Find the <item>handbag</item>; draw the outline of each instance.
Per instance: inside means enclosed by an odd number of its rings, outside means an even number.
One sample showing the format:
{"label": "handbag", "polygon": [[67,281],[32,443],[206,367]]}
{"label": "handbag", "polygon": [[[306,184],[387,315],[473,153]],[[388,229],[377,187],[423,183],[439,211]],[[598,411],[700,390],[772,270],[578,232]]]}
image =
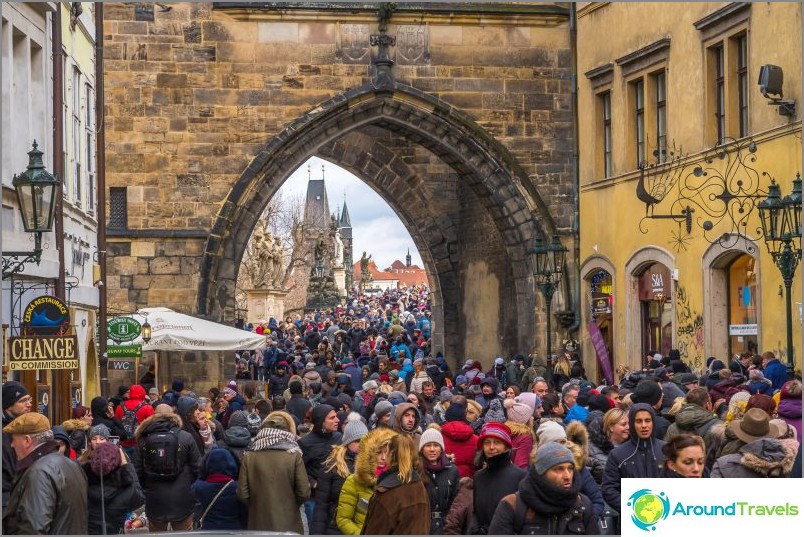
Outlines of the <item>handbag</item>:
{"label": "handbag", "polygon": [[598,517],[597,524],[598,522],[599,535],[617,535],[620,533],[618,525],[619,521],[619,514],[607,506],[603,513]]}
{"label": "handbag", "polygon": [[203,523],[207,514],[212,507],[224,491],[234,480],[231,480],[226,483],[219,491],[214,497],[201,516],[198,521],[196,525],[196,529],[203,529]]}

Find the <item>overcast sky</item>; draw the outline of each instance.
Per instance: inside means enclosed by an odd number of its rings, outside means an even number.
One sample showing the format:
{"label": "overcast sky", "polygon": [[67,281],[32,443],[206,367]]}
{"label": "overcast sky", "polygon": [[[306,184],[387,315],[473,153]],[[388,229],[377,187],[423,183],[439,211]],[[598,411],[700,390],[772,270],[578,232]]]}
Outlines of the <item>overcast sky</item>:
{"label": "overcast sky", "polygon": [[423,266],[420,255],[408,231],[388,204],[373,190],[365,183],[349,172],[331,163],[313,157],[303,165],[281,186],[280,193],[287,198],[300,196],[303,200],[306,194],[308,177],[308,163],[311,167],[311,178],[321,179],[321,166],[325,164],[325,176],[330,212],[340,214],[345,195],[353,229],[353,257],[356,262],[364,251],[371,255],[380,270],[386,268],[395,260],[404,261],[409,247],[413,265]]}

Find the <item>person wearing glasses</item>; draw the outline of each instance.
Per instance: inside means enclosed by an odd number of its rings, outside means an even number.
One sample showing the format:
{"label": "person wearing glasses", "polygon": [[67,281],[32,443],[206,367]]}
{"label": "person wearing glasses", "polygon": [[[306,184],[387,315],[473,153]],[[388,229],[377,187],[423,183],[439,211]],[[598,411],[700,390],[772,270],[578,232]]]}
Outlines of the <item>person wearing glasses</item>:
{"label": "person wearing glasses", "polygon": [[[3,419],[3,427],[7,426],[16,418],[30,412],[32,407],[32,398],[24,385],[15,381],[8,381],[3,384],[2,389]],[[2,505],[4,512],[8,502],[9,496],[16,473],[16,467],[17,457],[11,445],[11,435],[2,435]]]}

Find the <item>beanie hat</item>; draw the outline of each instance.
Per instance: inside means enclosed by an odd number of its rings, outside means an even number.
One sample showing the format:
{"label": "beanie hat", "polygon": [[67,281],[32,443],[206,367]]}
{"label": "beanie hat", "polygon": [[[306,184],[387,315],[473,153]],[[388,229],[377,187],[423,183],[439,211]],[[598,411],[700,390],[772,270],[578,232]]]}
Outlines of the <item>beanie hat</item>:
{"label": "beanie hat", "polygon": [[398,391],[392,391],[388,396],[388,401],[395,405],[399,404],[406,401],[406,393]]}
{"label": "beanie hat", "polygon": [[382,373],[384,374],[379,375],[379,380],[386,383],[390,382],[390,378],[388,374]]}
{"label": "beanie hat", "polygon": [[720,360],[716,359],[712,361],[711,365],[711,369],[714,373],[720,370],[725,368],[725,364]]}
{"label": "beanie hat", "polygon": [[362,420],[358,419],[359,420],[349,421],[345,427],[344,427],[341,445],[347,446],[353,442],[358,441],[368,433],[368,430],[365,424]]}
{"label": "beanie hat", "polygon": [[111,434],[109,427],[103,424],[99,424],[92,427],[89,432],[89,438],[90,440],[95,437],[98,436],[104,437],[108,441]]}
{"label": "beanie hat", "polygon": [[375,405],[374,409],[374,413],[377,417],[378,420],[385,416],[393,411],[394,407],[393,403],[387,400],[381,400]]}
{"label": "beanie hat", "polygon": [[524,392],[514,398],[515,402],[522,403],[528,405],[531,409],[532,414],[542,403],[541,398],[533,392]]}
{"label": "beanie hat", "polygon": [[247,415],[247,428],[249,432],[252,437],[255,437],[261,426],[262,419],[258,413],[252,412]]}
{"label": "beanie hat", "polygon": [[443,436],[441,432],[437,429],[433,428],[427,428],[422,434],[419,441],[418,448],[420,452],[424,446],[429,443],[436,443],[440,445],[443,451],[445,451],[445,446]]}
{"label": "beanie hat", "polygon": [[60,440],[67,446],[68,450],[72,447],[69,436],[68,436],[66,431],[63,426],[58,425],[51,428],[55,440]]}
{"label": "beanie hat", "polygon": [[561,425],[554,421],[544,421],[539,426],[537,430],[538,444],[543,445],[548,443],[566,439],[566,432]]}
{"label": "beanie hat", "polygon": [[776,410],[776,401],[772,397],[762,394],[756,394],[749,397],[746,407],[746,412],[753,408],[758,408],[764,410],[769,416],[773,416]]}
{"label": "beanie hat", "polygon": [[466,405],[453,403],[449,407],[446,411],[444,416],[445,422],[460,421],[466,421]]}
{"label": "beanie hat", "polygon": [[378,385],[376,381],[372,380],[368,380],[367,382],[363,383],[362,387],[364,391],[367,391],[373,389],[378,389]]}
{"label": "beanie hat", "polygon": [[3,410],[5,410],[13,405],[28,394],[26,387],[17,381],[7,381],[2,386],[2,400]]}
{"label": "beanie hat", "polygon": [[452,392],[445,388],[442,390],[439,395],[439,402],[445,403],[444,402],[450,401],[453,396]]}
{"label": "beanie hat", "polygon": [[239,427],[248,428],[248,413],[242,410],[238,410],[233,412],[230,417],[228,423],[228,428],[235,427]]}
{"label": "beanie hat", "polygon": [[423,365],[423,361],[421,358],[417,358],[417,359],[413,361],[413,366],[416,367],[421,366]]}
{"label": "beanie hat", "polygon": [[554,442],[542,445],[537,451],[533,465],[534,469],[538,475],[542,475],[554,466],[565,463],[572,463],[574,468],[575,461],[572,451],[564,445]]}
{"label": "beanie hat", "polygon": [[471,368],[473,364],[474,363],[472,359],[467,359],[464,365],[464,367],[467,369]]}
{"label": "beanie hat", "polygon": [[130,387],[126,385],[120,385],[118,388],[118,397],[122,397],[124,394],[130,390]]}
{"label": "beanie hat", "polygon": [[683,385],[694,383],[698,384],[698,379],[695,374],[691,373],[683,373],[676,377],[677,383]]}
{"label": "beanie hat", "polygon": [[509,449],[512,447],[511,432],[508,426],[503,423],[497,422],[488,422],[482,428],[477,443],[477,449],[482,450],[484,440],[487,438],[497,438],[506,444]]}
{"label": "beanie hat", "polygon": [[394,380],[394,381],[398,380],[399,376],[399,372],[396,370],[392,370],[388,372],[388,374],[389,378]]}
{"label": "beanie hat", "polygon": [[495,366],[505,365],[504,364],[504,359],[501,357],[497,357],[495,360]]}
{"label": "beanie hat", "polygon": [[588,407],[590,411],[598,410],[604,413],[613,408],[613,401],[609,398],[604,395],[594,395],[589,398]]}
{"label": "beanie hat", "polygon": [[484,418],[485,423],[494,422],[505,422],[506,420],[505,414],[503,410],[502,401],[496,398],[490,401]]}
{"label": "beanie hat", "polygon": [[110,443],[101,443],[94,447],[90,456],[89,466],[93,473],[98,476],[107,476],[121,465],[122,459],[120,449],[117,445]]}
{"label": "beanie hat", "polygon": [[226,395],[233,396],[233,397],[237,395],[237,392],[233,390],[230,387],[226,386],[228,387],[224,388],[223,393]]}
{"label": "beanie hat", "polygon": [[513,399],[507,399],[503,402],[506,409],[507,418],[512,421],[523,424],[527,424],[533,416],[533,410],[531,410],[530,406],[524,403],[517,402]]}
{"label": "beanie hat", "polygon": [[662,389],[657,382],[649,379],[644,379],[639,381],[633,393],[632,400],[636,403],[644,403],[652,406],[658,403],[662,395]]}
{"label": "beanie hat", "polygon": [[184,387],[184,382],[179,379],[173,379],[171,387],[171,391],[178,392],[179,392],[183,391]]}
{"label": "beanie hat", "polygon": [[340,393],[337,397],[337,401],[339,404],[334,405],[330,403],[326,403],[336,408],[342,408],[347,404],[350,408],[353,406],[353,402],[352,398],[348,395],[344,393]]}
{"label": "beanie hat", "polygon": [[765,378],[763,373],[761,370],[755,369],[749,371],[749,380],[752,381],[759,381]]}
{"label": "beanie hat", "polygon": [[464,384],[468,382],[466,376],[462,375],[458,375],[455,379],[455,384],[458,385]]}

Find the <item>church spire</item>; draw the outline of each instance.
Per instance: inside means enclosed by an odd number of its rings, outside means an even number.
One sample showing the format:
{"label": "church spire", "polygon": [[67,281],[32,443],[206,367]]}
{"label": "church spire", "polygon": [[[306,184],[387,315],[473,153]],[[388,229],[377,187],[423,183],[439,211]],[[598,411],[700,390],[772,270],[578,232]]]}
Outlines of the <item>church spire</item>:
{"label": "church spire", "polygon": [[341,228],[351,228],[352,226],[349,213],[345,199],[342,210],[341,210],[339,226]]}
{"label": "church spire", "polygon": [[412,259],[409,248],[408,247],[406,258],[406,265],[407,267],[411,267],[412,263]]}

